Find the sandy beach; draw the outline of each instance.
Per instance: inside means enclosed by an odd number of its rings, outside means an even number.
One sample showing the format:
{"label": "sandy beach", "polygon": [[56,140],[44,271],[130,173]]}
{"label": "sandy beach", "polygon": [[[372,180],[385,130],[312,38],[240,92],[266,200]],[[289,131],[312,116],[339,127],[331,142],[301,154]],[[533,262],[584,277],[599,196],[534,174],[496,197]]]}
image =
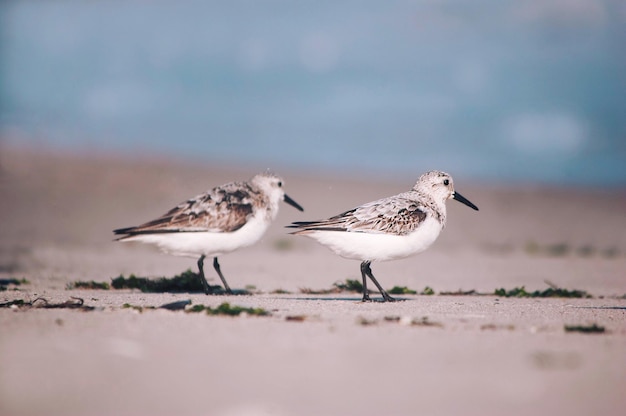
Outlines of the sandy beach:
{"label": "sandy beach", "polygon": [[[540,187],[532,185],[480,184],[455,176],[456,189],[481,208],[478,213],[454,201],[448,202],[448,225],[431,249],[412,258],[373,265],[374,274],[385,288],[401,286],[418,292],[399,296],[401,303],[362,303],[360,293],[306,293],[331,288],[335,282],[360,278],[358,262],[341,258],[307,238],[288,235],[284,227],[293,221],[325,218],[366,202],[407,190],[424,169],[417,167],[414,177],[377,178],[326,173],[278,171],[286,180],[286,192],[306,209],[302,214],[284,203],[277,219],[259,244],[219,258],[224,273],[233,288],[250,290],[254,294],[238,296],[206,296],[200,293],[146,293],[136,290],[68,290],[67,285],[77,281],[111,282],[116,276],[171,277],[195,266],[195,260],[164,255],[151,247],[113,242],[115,228],[135,225],[159,216],[181,201],[222,183],[247,179],[267,166],[236,167],[207,165],[148,155],[141,158],[108,154],[67,154],[6,146],[0,148],[0,279],[26,279],[27,283],[7,285],[0,295],[0,303],[45,298],[51,305],[77,297],[94,310],[0,307],[0,415],[416,415],[589,415],[621,415],[626,403],[626,190]],[[229,317],[150,308],[181,300],[214,308],[223,303],[267,310],[270,315]],[[495,289],[541,291],[551,286],[589,293],[589,298],[527,298],[495,296]],[[604,328],[602,333],[567,332],[565,326],[592,327]],[[212,268],[206,268],[210,284],[220,283]],[[431,287],[434,295],[419,294]]]}

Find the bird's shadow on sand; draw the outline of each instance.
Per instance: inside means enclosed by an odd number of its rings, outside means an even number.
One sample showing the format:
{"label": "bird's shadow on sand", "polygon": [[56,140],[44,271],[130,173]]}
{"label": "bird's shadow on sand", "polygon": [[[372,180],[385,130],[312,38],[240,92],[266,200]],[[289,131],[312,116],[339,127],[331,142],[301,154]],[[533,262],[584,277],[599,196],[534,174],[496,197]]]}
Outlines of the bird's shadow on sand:
{"label": "bird's shadow on sand", "polygon": [[337,296],[327,297],[313,297],[309,296],[307,297],[287,297],[286,299],[294,300],[311,301],[339,301],[361,303],[367,304],[378,303],[382,304],[385,303],[391,303],[403,302],[408,301],[408,299],[402,298],[395,298],[395,301],[391,302],[384,301],[382,298],[373,298],[369,301],[362,301],[362,297],[341,297]]}

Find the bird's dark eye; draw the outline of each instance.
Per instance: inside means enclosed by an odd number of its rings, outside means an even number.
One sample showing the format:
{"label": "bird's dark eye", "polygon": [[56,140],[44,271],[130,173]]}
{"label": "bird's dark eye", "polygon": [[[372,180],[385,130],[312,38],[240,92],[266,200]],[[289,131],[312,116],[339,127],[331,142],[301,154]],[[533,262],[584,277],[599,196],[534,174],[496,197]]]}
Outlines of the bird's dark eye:
{"label": "bird's dark eye", "polygon": [[280,181],[277,183],[278,187],[282,187],[282,181]]}
{"label": "bird's dark eye", "polygon": [[447,186],[449,185],[449,180],[447,179],[446,178],[443,182],[444,185]]}

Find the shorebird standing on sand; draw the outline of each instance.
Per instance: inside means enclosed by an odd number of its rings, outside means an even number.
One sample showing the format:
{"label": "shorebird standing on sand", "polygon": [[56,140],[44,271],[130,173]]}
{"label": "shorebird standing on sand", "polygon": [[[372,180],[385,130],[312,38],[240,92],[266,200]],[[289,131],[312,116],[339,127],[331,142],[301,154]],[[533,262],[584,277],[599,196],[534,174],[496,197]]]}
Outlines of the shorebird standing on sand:
{"label": "shorebird standing on sand", "polygon": [[218,260],[218,256],[255,243],[260,239],[278,213],[280,199],[303,212],[302,207],[284,193],[282,178],[270,173],[262,173],[256,175],[248,181],[228,183],[196,196],[178,205],[159,218],[135,227],[116,229],[114,233],[123,236],[115,241],[137,241],[156,245],[164,252],[175,255],[198,258],[199,275],[206,294],[213,293],[204,275],[203,263],[206,256],[214,256],[213,265],[222,282],[227,293],[233,294],[222,273]]}
{"label": "shorebird standing on sand", "polygon": [[476,206],[454,190],[453,181],[449,174],[439,171],[430,171],[420,176],[416,183],[410,191],[368,203],[325,220],[292,223],[288,228],[298,228],[293,234],[311,237],[344,258],[361,260],[361,273],[363,285],[363,301],[370,301],[366,280],[368,276],[377,287],[383,297],[383,301],[396,301],[382,287],[375,278],[370,267],[371,262],[403,258],[426,250],[438,237],[446,222],[446,200],[452,198],[476,210]]}

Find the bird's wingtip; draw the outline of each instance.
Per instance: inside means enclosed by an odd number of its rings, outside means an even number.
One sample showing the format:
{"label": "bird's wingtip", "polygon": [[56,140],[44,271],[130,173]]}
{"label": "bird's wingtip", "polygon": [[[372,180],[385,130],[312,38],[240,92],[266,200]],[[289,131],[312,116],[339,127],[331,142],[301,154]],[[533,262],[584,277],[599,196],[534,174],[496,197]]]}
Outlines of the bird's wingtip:
{"label": "bird's wingtip", "polygon": [[130,234],[135,227],[127,227],[125,228],[114,229],[113,232],[113,233],[117,235]]}

